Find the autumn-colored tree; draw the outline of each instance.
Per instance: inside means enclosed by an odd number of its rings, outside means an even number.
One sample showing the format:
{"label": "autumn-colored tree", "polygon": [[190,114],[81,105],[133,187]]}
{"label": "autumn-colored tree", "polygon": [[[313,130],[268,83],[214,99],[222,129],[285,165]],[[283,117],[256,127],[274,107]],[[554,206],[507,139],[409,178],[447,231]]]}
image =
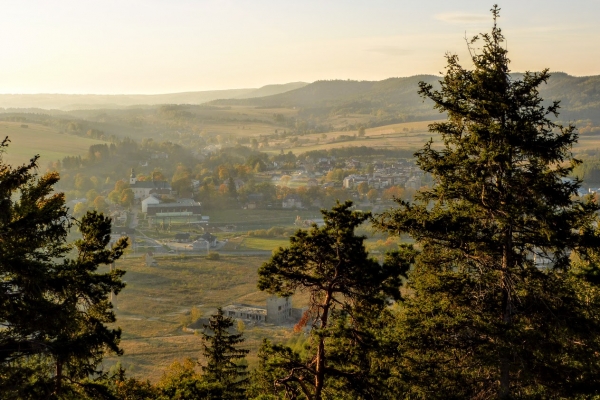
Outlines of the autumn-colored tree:
{"label": "autumn-colored tree", "polygon": [[372,203],[374,203],[377,199],[379,195],[379,193],[376,189],[373,189],[369,190],[366,196],[368,200]]}
{"label": "autumn-colored tree", "polygon": [[120,204],[124,206],[125,207],[129,207],[133,205],[135,197],[134,192],[129,188],[125,188],[121,193],[119,199]]}
{"label": "autumn-colored tree", "polygon": [[282,175],[280,179],[281,184],[285,186],[288,186],[291,180],[291,176],[289,175]]}
{"label": "autumn-colored tree", "polygon": [[369,190],[369,186],[368,182],[360,182],[357,186],[357,190],[360,195],[362,196],[366,194]]}
{"label": "autumn-colored tree", "polygon": [[120,194],[124,189],[129,187],[129,183],[122,180],[117,180],[115,183],[114,190]]}
{"label": "autumn-colored tree", "polygon": [[218,179],[221,181],[223,181],[227,179],[231,176],[229,169],[226,165],[220,165],[218,168],[217,173]]}
{"label": "autumn-colored tree", "polygon": [[398,186],[391,186],[383,191],[382,198],[383,200],[387,200],[387,201],[395,199],[401,199],[404,194],[404,190]]}
{"label": "autumn-colored tree", "polygon": [[108,205],[105,200],[106,199],[102,196],[98,196],[93,200],[93,205],[94,209],[100,213],[106,213],[108,210]]}

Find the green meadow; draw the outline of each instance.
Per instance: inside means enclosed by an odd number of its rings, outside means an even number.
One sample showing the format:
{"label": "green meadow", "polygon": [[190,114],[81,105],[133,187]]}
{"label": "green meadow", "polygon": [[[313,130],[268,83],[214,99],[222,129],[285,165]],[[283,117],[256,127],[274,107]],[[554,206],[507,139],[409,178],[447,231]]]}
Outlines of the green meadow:
{"label": "green meadow", "polygon": [[71,135],[61,133],[53,128],[38,124],[0,121],[0,138],[9,137],[10,142],[10,146],[7,152],[2,155],[3,160],[12,165],[25,163],[32,158],[35,154],[40,154],[40,164],[42,167],[53,161],[60,160],[66,156],[70,156],[85,155],[91,145],[105,143],[103,141]]}

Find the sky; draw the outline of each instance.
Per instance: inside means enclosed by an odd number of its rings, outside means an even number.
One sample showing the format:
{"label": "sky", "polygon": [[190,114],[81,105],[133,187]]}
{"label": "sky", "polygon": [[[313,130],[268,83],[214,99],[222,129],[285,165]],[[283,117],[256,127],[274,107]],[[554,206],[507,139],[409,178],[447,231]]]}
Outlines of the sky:
{"label": "sky", "polygon": [[[494,3],[475,0],[233,0],[21,0],[4,2],[0,19],[0,93],[147,94],[258,87],[269,84],[330,79],[377,80],[421,74],[438,74],[444,70],[446,53],[458,54],[464,66],[470,65],[464,37],[491,30],[492,20],[489,10]],[[512,70],[518,72],[548,68],[578,76],[600,74],[600,0],[505,0],[500,3],[501,13],[499,24],[506,38]]]}

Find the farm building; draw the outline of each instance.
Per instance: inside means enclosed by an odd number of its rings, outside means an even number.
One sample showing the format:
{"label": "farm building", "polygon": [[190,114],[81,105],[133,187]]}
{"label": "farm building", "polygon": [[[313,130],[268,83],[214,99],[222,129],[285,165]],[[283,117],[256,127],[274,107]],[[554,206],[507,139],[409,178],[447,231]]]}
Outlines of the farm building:
{"label": "farm building", "polygon": [[164,217],[183,217],[197,215],[201,215],[201,203],[197,202],[191,199],[181,199],[177,202],[171,203],[149,204],[147,206],[147,216]]}

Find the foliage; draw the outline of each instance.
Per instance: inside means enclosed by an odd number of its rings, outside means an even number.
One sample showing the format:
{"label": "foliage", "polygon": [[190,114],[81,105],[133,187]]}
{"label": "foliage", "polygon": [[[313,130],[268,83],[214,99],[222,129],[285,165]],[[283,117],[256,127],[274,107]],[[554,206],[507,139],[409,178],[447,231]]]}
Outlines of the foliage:
{"label": "foliage", "polygon": [[247,366],[240,362],[244,359],[249,350],[241,349],[237,346],[244,341],[243,333],[233,334],[229,332],[234,323],[232,319],[223,315],[222,309],[218,307],[217,314],[210,316],[209,325],[205,325],[205,330],[202,334],[203,342],[203,354],[206,360],[206,365],[202,367],[204,380],[209,383],[216,383],[222,385],[223,389],[223,397],[230,399],[241,399],[245,398],[245,388],[248,382],[248,377]]}
{"label": "foliage", "polygon": [[182,364],[176,361],[167,369],[157,385],[161,395],[158,399],[171,400],[191,400],[200,399],[215,400],[227,398],[224,385],[220,382],[212,381],[207,380],[195,370],[196,362],[187,357]]}
{"label": "foliage", "polygon": [[[83,238],[67,245],[67,235],[72,226],[65,207],[63,193],[53,193],[53,187],[59,180],[57,173],[50,173],[38,178],[35,173],[38,157],[34,157],[29,163],[15,168],[0,162],[0,321],[3,328],[0,332],[0,390],[6,397],[37,398],[62,395],[71,389],[62,386],[66,379],[68,383],[80,381],[94,373],[106,350],[119,354],[120,329],[110,329],[105,325],[116,320],[108,297],[111,292],[118,293],[124,286],[120,279],[124,272],[117,270],[106,273],[97,273],[98,266],[109,264],[120,257],[127,245],[125,240],[120,240],[111,248],[107,248],[110,237],[110,219],[94,212],[85,214],[77,224]],[[0,144],[2,149],[7,146],[8,138]],[[71,252],[75,253],[75,258],[66,258]]]}
{"label": "foliage", "polygon": [[219,260],[220,258],[220,254],[215,252],[211,252],[213,253],[210,253],[205,257],[209,260]]}
{"label": "foliage", "polygon": [[383,313],[389,300],[400,298],[400,277],[404,275],[408,267],[407,263],[397,263],[401,259],[394,255],[389,255],[383,265],[368,257],[364,244],[365,237],[355,235],[355,229],[370,217],[369,213],[351,211],[352,202],[335,205],[331,211],[322,210],[325,224],[321,229],[315,225],[308,231],[300,230],[290,238],[290,247],[277,250],[273,257],[259,269],[259,289],[282,296],[288,296],[298,291],[307,291],[310,295],[309,311],[311,334],[311,347],[309,357],[303,358],[286,346],[274,346],[270,348],[273,360],[269,364],[274,369],[274,385],[291,396],[300,393],[310,399],[321,399],[326,391],[341,396],[372,396],[378,389],[369,373],[374,350],[377,346],[371,328]]}
{"label": "foliage", "polygon": [[[405,382],[411,396],[430,398],[560,398],[598,395],[600,319],[591,305],[598,301],[597,292],[586,281],[587,277],[572,263],[575,255],[589,260],[589,249],[599,245],[594,229],[598,204],[575,197],[579,184],[565,179],[577,163],[570,154],[577,135],[574,126],[562,126],[549,119],[558,115],[558,101],[545,107],[538,88],[549,79],[548,71],[528,73],[517,79],[510,75],[503,35],[496,25],[499,9],[493,7],[494,25],[491,34],[483,34],[469,43],[474,70],[463,69],[456,55],[447,55],[448,66],[439,91],[426,83],[420,83],[421,95],[433,101],[436,109],[447,114],[447,121],[431,124],[430,131],[441,134],[444,143],[441,150],[434,149],[431,142],[416,154],[419,166],[433,176],[436,185],[419,193],[414,204],[398,201],[400,207],[378,217],[380,227],[394,233],[409,233],[422,249],[409,276],[410,295],[398,315],[396,333],[402,356],[398,365],[397,377]],[[479,40],[484,41],[480,54],[471,47]],[[588,273],[598,266],[591,263]]]}

